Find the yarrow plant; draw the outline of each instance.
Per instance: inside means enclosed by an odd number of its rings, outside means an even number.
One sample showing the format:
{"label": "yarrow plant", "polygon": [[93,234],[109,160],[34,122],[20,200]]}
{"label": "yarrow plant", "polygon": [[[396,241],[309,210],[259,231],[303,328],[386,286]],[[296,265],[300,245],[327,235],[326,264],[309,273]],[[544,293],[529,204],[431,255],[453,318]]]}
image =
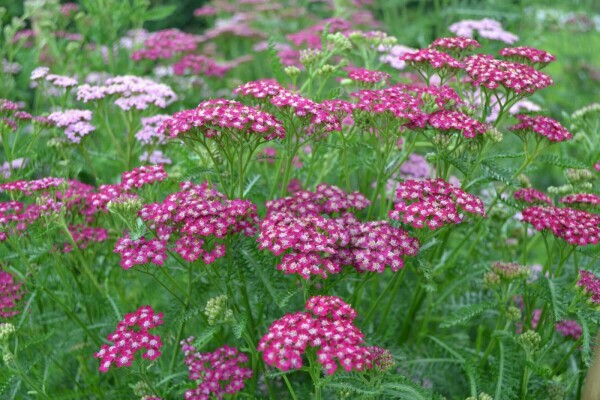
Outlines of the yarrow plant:
{"label": "yarrow plant", "polygon": [[[400,14],[393,3],[364,0],[311,2],[259,0],[208,0],[194,13],[182,2],[87,0],[76,4],[27,0],[20,17],[12,6],[2,11],[0,53],[0,394],[9,398],[257,399],[474,399],[479,400],[598,399],[599,333],[600,185],[600,106],[590,101],[598,76],[593,66],[592,13],[568,14],[509,4],[481,8],[507,18],[459,21],[443,2],[405,2]],[[202,21],[184,27],[172,26],[187,11]],[[585,46],[562,47],[554,38],[577,37]],[[526,41],[536,31],[536,48]]]}

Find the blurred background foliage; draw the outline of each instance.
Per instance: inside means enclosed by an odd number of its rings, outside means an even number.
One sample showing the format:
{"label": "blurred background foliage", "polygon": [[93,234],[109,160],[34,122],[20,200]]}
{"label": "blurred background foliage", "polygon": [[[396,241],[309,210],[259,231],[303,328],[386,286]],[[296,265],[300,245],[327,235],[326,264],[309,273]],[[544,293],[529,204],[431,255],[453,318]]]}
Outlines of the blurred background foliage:
{"label": "blurred background foliage", "polygon": [[[600,1],[590,0],[559,0],[553,1],[531,0],[374,0],[368,7],[384,25],[387,31],[398,38],[398,43],[413,47],[424,47],[437,37],[450,35],[447,27],[455,22],[466,19],[492,18],[500,21],[506,29],[519,35],[520,39],[517,44],[541,48],[557,56],[558,61],[549,66],[547,72],[554,78],[556,85],[544,91],[544,106],[548,113],[559,119],[564,112],[568,114],[600,99]],[[85,0],[74,1],[85,7],[86,3],[105,4],[108,9],[118,4],[120,8],[138,3],[150,3],[150,9],[162,9],[166,16],[162,17],[160,12],[150,21],[144,22],[144,28],[152,31],[175,27],[185,31],[200,32],[206,27],[206,20],[195,18],[192,11],[205,4],[205,0],[120,0],[116,2],[109,0],[89,2]],[[19,0],[0,0],[0,7],[7,9],[2,18],[3,25],[23,13],[24,2]],[[312,12],[318,12],[321,4],[315,0],[303,2]],[[274,25],[286,21],[273,21]],[[270,74],[268,69],[264,75]]]}

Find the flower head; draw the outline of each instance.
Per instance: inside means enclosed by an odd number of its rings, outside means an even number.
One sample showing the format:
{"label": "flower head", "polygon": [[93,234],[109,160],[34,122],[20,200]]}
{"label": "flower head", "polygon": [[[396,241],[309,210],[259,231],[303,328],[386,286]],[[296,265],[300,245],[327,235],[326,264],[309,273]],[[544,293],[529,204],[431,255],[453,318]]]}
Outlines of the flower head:
{"label": "flower head", "polygon": [[552,200],[545,194],[535,189],[531,188],[522,188],[516,191],[515,191],[513,195],[515,199],[526,203],[537,204],[545,204],[552,205]]}
{"label": "flower head", "polygon": [[508,47],[500,50],[499,54],[502,56],[512,60],[535,66],[537,65],[544,66],[556,60],[556,57],[549,53],[545,51],[531,47]]}
{"label": "flower head", "polygon": [[590,244],[597,244],[600,240],[600,215],[589,213],[585,211],[568,208],[560,208],[552,206],[541,207],[539,206],[531,206],[522,211],[524,221],[533,225],[534,229],[539,231],[548,230],[552,232],[555,236],[563,239],[572,245],[583,246]]}
{"label": "flower head", "polygon": [[460,189],[441,179],[428,179],[420,181],[408,180],[398,185],[397,196],[400,200],[390,213],[390,218],[400,220],[417,228],[421,228],[426,224],[431,229],[435,230],[447,224],[457,224],[463,221],[460,210],[473,214],[485,216],[483,203],[479,198]]}
{"label": "flower head", "polygon": [[589,301],[596,306],[600,306],[600,279],[597,275],[590,271],[582,270],[581,269],[579,279],[577,284],[589,298]]}
{"label": "flower head", "polygon": [[163,313],[157,313],[149,306],[143,306],[133,313],[126,314],[123,320],[118,323],[114,332],[108,335],[108,339],[113,345],[102,345],[99,351],[93,356],[100,359],[100,365],[99,370],[106,373],[113,364],[117,367],[130,366],[133,362],[135,355],[138,351],[144,351],[141,357],[154,360],[161,355],[162,342],[159,336],[148,333],[152,329],[163,324]]}
{"label": "flower head", "polygon": [[22,284],[14,279],[13,275],[6,271],[0,270],[0,316],[6,319],[14,316],[20,313],[20,312],[17,308],[19,302],[23,296]]}
{"label": "flower head", "polygon": [[560,142],[572,139],[573,135],[564,127],[558,122],[546,116],[532,116],[525,114],[519,114],[515,117],[521,121],[521,122],[510,127],[510,131],[521,131],[526,132],[530,131],[538,134],[546,138],[552,142]]}

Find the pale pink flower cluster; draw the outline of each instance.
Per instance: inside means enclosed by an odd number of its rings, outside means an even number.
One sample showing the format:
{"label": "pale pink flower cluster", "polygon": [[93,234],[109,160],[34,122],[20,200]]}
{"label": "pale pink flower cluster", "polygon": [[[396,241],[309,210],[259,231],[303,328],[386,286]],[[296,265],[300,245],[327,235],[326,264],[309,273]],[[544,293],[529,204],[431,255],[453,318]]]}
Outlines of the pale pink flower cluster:
{"label": "pale pink flower cluster", "polygon": [[157,144],[165,144],[168,138],[166,136],[159,132],[159,129],[165,121],[171,117],[168,115],[159,114],[149,117],[142,117],[141,120],[142,127],[135,135],[136,139],[142,144],[146,145]]}
{"label": "pale pink flower cluster", "polygon": [[92,118],[92,111],[88,110],[69,109],[67,110],[55,112],[48,115],[48,119],[54,123],[58,127],[64,129],[64,133],[72,143],[80,143],[83,137],[85,137],[96,129],[90,122]]}
{"label": "pale pink flower cluster", "polygon": [[503,29],[501,23],[495,20],[489,18],[485,18],[480,20],[463,20],[453,24],[449,28],[450,32],[462,37],[472,38],[476,35],[481,38],[500,41],[511,44],[519,40],[519,37]]}
{"label": "pale pink flower cluster", "polygon": [[118,76],[106,80],[103,85],[97,85],[83,84],[77,88],[77,99],[85,103],[102,99],[108,97],[115,96],[114,104],[123,110],[137,109],[135,110],[145,110],[151,105],[155,106],[159,108],[164,108],[177,100],[177,96],[171,88],[164,84],[157,83],[147,78],[130,75]]}

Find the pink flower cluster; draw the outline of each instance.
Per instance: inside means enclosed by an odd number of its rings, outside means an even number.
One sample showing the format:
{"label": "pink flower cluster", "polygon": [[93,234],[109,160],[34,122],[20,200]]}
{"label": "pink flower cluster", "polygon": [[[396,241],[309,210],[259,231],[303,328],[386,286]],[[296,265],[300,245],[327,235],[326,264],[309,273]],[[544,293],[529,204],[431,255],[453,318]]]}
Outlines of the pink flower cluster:
{"label": "pink flower cluster", "polygon": [[132,53],[131,58],[137,61],[144,59],[152,60],[163,59],[170,59],[179,53],[191,52],[196,50],[199,39],[197,36],[182,32],[176,29],[167,29],[156,32],[144,42],[144,47]]}
{"label": "pink flower cluster", "polygon": [[567,204],[592,205],[600,205],[600,196],[592,193],[575,193],[577,194],[572,194],[562,197],[559,202]]}
{"label": "pink flower cluster", "polygon": [[297,117],[304,118],[308,118],[313,129],[318,128],[324,132],[341,131],[341,123],[336,116],[327,111],[321,104],[292,92],[283,90],[269,100],[276,108],[288,108],[292,110]]}
{"label": "pink flower cluster", "polygon": [[544,66],[556,60],[555,56],[543,50],[538,49],[531,47],[508,47],[500,50],[499,53],[502,56],[513,60],[527,64]]}
{"label": "pink flower cluster", "polygon": [[570,208],[560,208],[552,206],[543,207],[534,206],[526,208],[522,212],[524,221],[533,225],[537,231],[550,230],[555,236],[563,239],[572,245],[583,246],[590,244],[597,244],[600,240],[600,215]]}
{"label": "pink flower cluster", "polygon": [[199,381],[198,388],[187,390],[184,395],[185,400],[208,400],[212,398],[222,399],[226,395],[232,395],[244,389],[244,380],[253,377],[253,370],[244,366],[248,361],[248,357],[233,347],[225,346],[218,348],[213,352],[201,353],[193,346],[194,337],[189,337],[188,339],[181,341],[182,350],[185,357],[185,363],[188,367],[189,375],[189,379],[193,381]]}
{"label": "pink flower cluster", "polygon": [[73,143],[80,143],[82,138],[88,135],[96,129],[90,122],[92,118],[92,111],[84,110],[71,109],[69,110],[54,112],[48,115],[48,119],[59,128],[64,128],[64,132],[68,139]]}
{"label": "pink flower cluster", "polygon": [[71,77],[54,74],[49,74],[49,68],[45,67],[36,67],[32,72],[30,78],[32,81],[36,81],[42,79],[48,82],[54,86],[65,88],[75,87],[78,83],[77,79]]}
{"label": "pink flower cluster", "polygon": [[142,128],[135,134],[136,139],[141,143],[145,145],[158,144],[165,144],[168,138],[159,132],[159,129],[166,120],[171,117],[167,115],[158,114],[150,117],[142,118],[141,119]]}
{"label": "pink flower cluster", "polygon": [[83,84],[77,88],[77,99],[85,103],[102,99],[112,96],[116,96],[115,105],[124,110],[136,109],[137,110],[145,110],[151,105],[161,108],[165,108],[176,100],[177,96],[171,88],[165,84],[157,83],[147,78],[130,75],[118,76],[107,79],[102,85],[97,85]]}
{"label": "pink flower cluster", "polygon": [[285,90],[276,80],[272,79],[261,79],[263,80],[251,81],[247,82],[241,85],[234,89],[233,93],[239,96],[245,96],[252,97],[258,99],[263,99],[272,97],[277,95],[281,92]]}
{"label": "pink flower cluster", "polygon": [[20,312],[17,308],[18,303],[23,296],[22,284],[14,279],[13,275],[6,271],[0,270],[0,317],[7,319],[19,314]]}
{"label": "pink flower cluster", "polygon": [[380,82],[389,80],[391,77],[389,74],[381,71],[373,70],[369,70],[361,68],[352,70],[348,73],[348,77],[355,82],[359,82],[373,84]]}
{"label": "pink flower cluster", "polygon": [[428,122],[429,125],[436,129],[444,131],[459,132],[466,138],[474,138],[478,135],[484,135],[488,127],[484,124],[459,111],[444,110],[440,110],[429,115]]}
{"label": "pink flower cluster", "polygon": [[[99,227],[92,227],[81,224],[71,225],[68,228],[68,229],[74,241],[80,249],[85,249],[91,243],[100,243],[106,241],[108,238],[108,232],[106,229]],[[65,243],[63,246],[63,252],[72,252],[72,247],[71,243]]]}
{"label": "pink flower cluster", "polygon": [[521,121],[521,122],[510,127],[510,131],[532,131],[544,137],[553,142],[560,142],[572,139],[573,135],[564,127],[558,122],[551,118],[544,116],[532,116],[525,114],[519,114],[515,117]]}
{"label": "pink flower cluster", "polygon": [[426,48],[424,49],[420,49],[414,52],[404,54],[400,58],[400,60],[404,61],[408,64],[416,68],[427,65],[435,69],[461,69],[464,67],[463,63],[446,53],[437,50],[432,48]]}
{"label": "pink flower cluster", "polygon": [[418,127],[422,127],[426,126],[427,116],[419,107],[421,104],[421,100],[416,98],[409,93],[407,88],[402,86],[394,86],[388,88],[376,90],[362,90],[357,92],[351,93],[351,96],[357,98],[356,110],[367,112],[373,114],[389,113],[396,118],[407,120],[407,124]]}
{"label": "pink flower cluster", "polygon": [[553,203],[549,196],[544,193],[532,188],[522,188],[516,191],[515,191],[513,195],[515,199],[523,202],[530,203],[546,204],[551,205]]}
{"label": "pink flower cluster", "polygon": [[43,191],[49,189],[53,189],[58,188],[67,183],[67,181],[63,178],[48,177],[29,181],[22,180],[7,182],[0,185],[0,192],[9,191],[19,192],[26,195],[30,195],[35,192]]}
{"label": "pink flower cluster", "polygon": [[225,246],[216,239],[224,239],[227,235],[235,233],[242,233],[247,236],[255,235],[258,218],[256,211],[256,206],[249,201],[236,199],[232,200],[226,199],[224,195],[215,190],[210,188],[207,181],[200,185],[195,185],[190,182],[185,182],[180,185],[181,191],[168,195],[163,202],[144,205],[139,214],[142,220],[148,223],[150,227],[155,230],[158,239],[152,239],[161,242],[162,248],[166,247],[172,236],[175,241],[174,251],[187,261],[194,262],[201,256],[206,264],[210,264],[216,259],[225,256]]}
{"label": "pink flower cluster", "polygon": [[219,64],[214,60],[204,55],[194,54],[187,54],[180,59],[180,60],[173,64],[173,71],[175,75],[184,75],[189,74],[206,76],[223,77],[231,68],[227,65],[223,65]]}
{"label": "pink flower cluster", "polygon": [[259,342],[258,350],[263,352],[263,359],[266,363],[284,371],[301,368],[303,364],[302,357],[308,347],[316,349],[317,361],[323,366],[325,374],[332,375],[337,369],[339,364],[347,371],[362,371],[373,368],[378,364],[381,357],[385,357],[386,353],[383,349],[363,346],[364,340],[364,334],[353,324],[357,314],[350,306],[337,297],[329,296],[317,296],[309,299],[305,305],[306,312],[298,312],[294,314],[289,314],[276,321],[270,326],[269,331]]}
{"label": "pink flower cluster", "polygon": [[121,188],[126,191],[128,191],[134,188],[140,188],[146,185],[165,180],[168,176],[164,169],[164,165],[154,165],[150,166],[142,166],[123,173],[121,177]]}
{"label": "pink flower cluster", "polygon": [[463,221],[463,217],[460,213],[461,210],[474,214],[486,216],[483,203],[477,196],[465,192],[442,179],[427,179],[422,181],[408,180],[399,184],[396,195],[400,200],[390,212],[390,218],[400,220],[416,228],[422,228],[426,224],[430,229],[435,230],[447,224],[457,224]]}
{"label": "pink flower cluster", "polygon": [[463,60],[465,64],[465,70],[472,80],[474,85],[483,86],[489,89],[494,90],[501,86],[508,91],[512,91],[519,95],[527,95],[553,84],[552,79],[547,75],[527,65],[515,62],[494,59],[491,55],[478,54],[467,57]]}
{"label": "pink flower cluster", "polygon": [[181,111],[176,113],[162,125],[160,132],[166,130],[171,137],[183,136],[197,131],[208,138],[214,137],[223,134],[241,135],[243,138],[247,135],[257,135],[266,140],[285,137],[285,130],[282,123],[272,115],[254,107],[246,106],[238,102],[220,99],[204,101],[195,109]]}
{"label": "pink flower cluster", "polygon": [[117,367],[131,366],[137,352],[144,351],[142,357],[147,359],[154,360],[161,355],[162,342],[160,336],[149,333],[150,330],[163,324],[163,313],[157,313],[149,306],[143,306],[133,313],[126,314],[123,320],[118,323],[114,332],[108,335],[107,339],[113,344],[111,345],[102,345],[99,351],[93,356],[100,359],[100,365],[99,370],[106,373],[112,364]]}
{"label": "pink flower cluster", "polygon": [[519,38],[515,35],[503,29],[501,23],[495,20],[487,18],[480,20],[463,20],[453,24],[449,27],[449,31],[459,36],[462,36],[472,38],[475,33],[482,38],[501,41],[510,44],[516,42]]}
{"label": "pink flower cluster", "polygon": [[158,239],[154,239],[148,240],[143,237],[134,239],[129,236],[126,236],[118,239],[115,245],[114,252],[120,255],[121,258],[120,263],[121,267],[126,270],[138,265],[143,265],[148,263],[152,263],[159,266],[162,266],[167,256],[165,243]]}
{"label": "pink flower cluster", "polygon": [[[277,268],[287,274],[298,274],[307,280],[314,274],[326,279],[329,274],[339,273],[344,265],[353,267],[360,272],[383,272],[387,265],[395,272],[404,266],[403,256],[415,256],[420,246],[419,242],[402,229],[392,227],[385,221],[359,222],[348,210],[365,208],[369,202],[361,193],[348,194],[336,187],[320,184],[316,192],[298,191],[289,197],[267,202],[268,217],[260,223],[259,247],[270,251],[277,256],[284,254]],[[342,214],[336,218],[325,218],[324,214],[330,217],[334,214]]]}
{"label": "pink flower cluster", "polygon": [[600,279],[597,275],[590,271],[582,270],[581,269],[579,279],[577,285],[590,297],[589,301],[596,306],[600,306]]}
{"label": "pink flower cluster", "polygon": [[570,337],[574,340],[579,340],[582,334],[582,327],[577,321],[573,320],[563,320],[555,324],[556,331],[560,333],[563,337]]}
{"label": "pink flower cluster", "polygon": [[451,50],[472,50],[481,47],[479,43],[475,40],[467,37],[455,36],[457,37],[444,37],[436,39],[429,47],[432,48]]}
{"label": "pink flower cluster", "polygon": [[266,205],[269,215],[273,213],[285,213],[300,217],[303,216],[318,216],[322,214],[332,215],[338,213],[338,214],[352,209],[359,210],[366,208],[370,203],[364,195],[358,192],[348,193],[336,186],[323,184],[318,185],[314,192],[308,191],[300,191],[296,192],[291,196],[267,201]]}

